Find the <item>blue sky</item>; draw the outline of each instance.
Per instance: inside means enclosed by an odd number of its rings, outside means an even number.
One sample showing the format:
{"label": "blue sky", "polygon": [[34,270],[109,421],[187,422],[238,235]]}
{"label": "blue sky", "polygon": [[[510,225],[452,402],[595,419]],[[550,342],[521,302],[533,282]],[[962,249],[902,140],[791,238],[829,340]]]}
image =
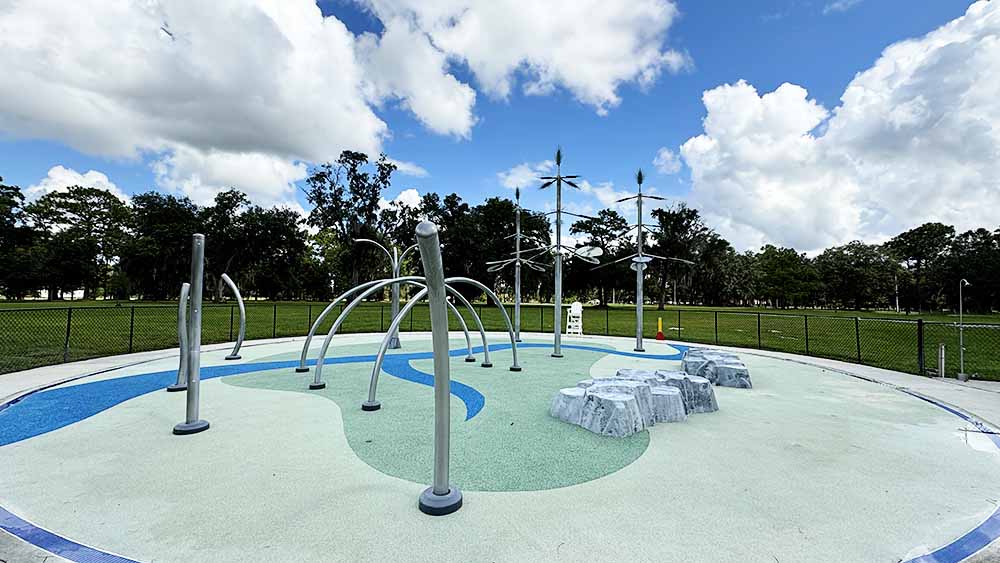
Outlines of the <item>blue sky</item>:
{"label": "blue sky", "polygon": [[[872,68],[886,47],[907,38],[919,39],[964,14],[970,5],[961,2],[880,0],[713,2],[675,1],[679,13],[662,32],[660,49],[686,54],[690,63],[678,72],[662,71],[651,84],[640,86],[637,80],[622,80],[614,86],[620,101],[601,116],[593,104],[581,102],[578,93],[560,83],[543,95],[526,93],[523,67],[513,75],[514,86],[505,98],[487,91],[474,70],[457,56],[449,56],[445,71],[476,93],[471,111],[476,123],[463,134],[434,133],[396,94],[368,105],[389,131],[381,139],[381,149],[395,159],[412,163],[426,170],[427,176],[397,175],[390,198],[405,189],[445,193],[456,192],[474,204],[491,195],[512,195],[498,182],[498,174],[520,164],[532,164],[551,158],[557,144],[564,148],[566,169],[610,190],[631,191],[636,167],[646,169],[648,187],[698,206],[730,205],[708,218],[738,246],[753,247],[765,242],[796,245],[806,250],[855,238],[880,239],[914,222],[938,217],[895,217],[892,204],[866,204],[856,190],[857,212],[828,228],[823,236],[809,236],[807,225],[777,231],[766,226],[795,206],[776,210],[774,216],[742,221],[740,207],[778,182],[787,193],[795,193],[799,185],[788,174],[752,186],[740,185],[721,198],[714,187],[748,175],[744,160],[728,171],[710,170],[690,159],[676,174],[657,174],[652,162],[661,146],[679,155],[681,144],[705,132],[703,92],[743,80],[762,96],[789,82],[807,91],[806,99],[826,109],[826,114],[794,134],[823,136],[846,90],[858,74]],[[166,183],[153,172],[153,163],[170,153],[141,147],[128,156],[100,145],[89,146],[86,134],[74,135],[68,143],[57,123],[33,127],[23,115],[4,115],[0,108],[0,176],[25,188],[40,183],[55,165],[79,172],[98,171],[126,195],[153,189],[182,192],[181,181]],[[335,0],[319,2],[323,16],[339,19],[352,34],[383,34],[387,7]],[[602,207],[601,199],[590,193],[566,195],[581,210],[589,212]],[[545,208],[550,195],[525,188],[526,205]],[[859,182],[862,191],[879,189],[860,173],[838,183]],[[704,171],[699,175],[706,186],[693,187],[692,170]],[[885,114],[874,111],[867,119],[880,120]],[[743,131],[745,139],[754,139],[754,131]],[[588,27],[587,17],[580,17],[580,27]],[[772,172],[750,171],[755,178]],[[198,150],[212,150],[211,140]],[[338,74],[336,63],[327,71]],[[919,92],[915,97],[934,99]]]}

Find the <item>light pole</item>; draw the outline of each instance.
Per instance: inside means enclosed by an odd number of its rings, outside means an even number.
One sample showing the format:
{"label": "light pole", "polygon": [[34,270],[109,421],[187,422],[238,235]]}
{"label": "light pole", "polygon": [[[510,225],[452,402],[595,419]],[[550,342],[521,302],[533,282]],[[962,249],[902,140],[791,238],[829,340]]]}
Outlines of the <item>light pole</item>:
{"label": "light pole", "polygon": [[[391,252],[384,246],[376,241],[369,239],[360,238],[355,240],[355,242],[362,243],[370,243],[380,248],[388,257],[390,262],[392,277],[396,278],[400,277],[400,270],[404,259],[407,254],[417,248],[416,244],[412,245],[406,249],[400,254],[397,247],[393,244]],[[394,283],[391,287],[391,306],[392,318],[396,317],[399,311],[399,283]],[[390,338],[389,349],[397,349],[401,348],[397,329]]]}
{"label": "light pole", "polygon": [[963,306],[963,287],[971,285],[965,278],[960,280],[959,287],[959,350],[960,360],[959,379],[964,379],[965,375],[964,364],[964,329]]}
{"label": "light pole", "polygon": [[[490,261],[486,262],[488,272],[496,272],[513,263],[515,270],[515,281],[514,326],[515,340],[520,343],[521,275],[522,263],[537,271],[544,271],[543,265],[522,257],[521,240],[526,239],[538,243],[537,239],[521,234],[521,221],[520,190],[516,187],[515,192],[516,201],[515,208],[515,233],[507,238],[515,238],[515,250],[513,258]],[[537,248],[529,249],[533,253]]]}

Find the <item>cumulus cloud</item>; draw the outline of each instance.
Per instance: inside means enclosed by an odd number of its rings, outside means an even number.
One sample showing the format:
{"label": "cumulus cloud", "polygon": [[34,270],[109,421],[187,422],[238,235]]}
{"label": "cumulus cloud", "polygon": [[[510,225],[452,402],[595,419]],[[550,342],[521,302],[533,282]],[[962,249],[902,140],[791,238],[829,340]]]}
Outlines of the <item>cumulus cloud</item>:
{"label": "cumulus cloud", "polygon": [[658,151],[653,161],[653,165],[661,174],[670,175],[679,172],[681,168],[681,162],[677,154],[667,147],[661,147]]}
{"label": "cumulus cloud", "polygon": [[825,5],[822,12],[825,15],[832,13],[847,11],[861,3],[863,0],[836,0]]}
{"label": "cumulus cloud", "polygon": [[409,21],[413,29],[424,31],[437,48],[451,58],[465,63],[475,76],[477,82],[488,94],[502,99],[508,96],[519,78],[525,93],[543,95],[562,87],[601,114],[620,103],[618,88],[629,81],[647,87],[664,71],[675,73],[690,67],[693,63],[687,53],[664,47],[668,29],[680,14],[673,0],[636,0],[628,2],[608,2],[600,0],[565,0],[527,3],[514,0],[473,1],[469,0],[366,0],[366,4],[384,22]]}
{"label": "cumulus cloud", "polygon": [[949,223],[963,229],[984,226],[995,229],[1000,199],[1000,4],[977,2],[963,16],[922,37],[889,46],[872,67],[858,74],[847,87],[838,106],[831,112],[810,98],[804,88],[789,83],[762,95],[744,81],[706,91],[703,98],[707,111],[703,133],[684,142],[680,152],[692,173],[692,199],[720,231],[743,249],[771,241],[807,251],[860,238],[877,242],[928,220]]}
{"label": "cumulus cloud", "polygon": [[35,200],[49,193],[63,191],[72,186],[78,186],[101,189],[109,192],[123,201],[128,201],[128,196],[122,191],[103,173],[93,170],[81,173],[71,168],[58,165],[51,168],[45,177],[37,183],[26,188],[25,195],[28,200]]}
{"label": "cumulus cloud", "polygon": [[[449,70],[457,63],[469,69],[476,82],[492,96],[505,97],[519,76],[526,91],[538,95],[561,87],[602,113],[621,102],[617,90],[622,83],[651,84],[663,71],[677,72],[691,64],[685,53],[664,47],[666,32],[679,14],[672,0],[641,0],[625,3],[563,1],[545,6],[512,2],[373,0],[364,4],[382,21],[383,31],[356,36],[335,16],[324,17],[313,0],[220,0],[204,3],[153,1],[131,2],[35,0],[28,2],[5,2],[0,10],[0,133],[16,138],[36,138],[60,141],[84,153],[103,157],[150,160],[163,189],[177,189],[202,202],[224,185],[243,189],[260,202],[287,201],[294,193],[288,184],[302,176],[303,164],[335,159],[344,148],[376,155],[392,132],[376,111],[390,103],[412,113],[430,132],[462,139],[469,138],[477,120],[474,110],[477,93]],[[401,162],[400,172],[419,176],[427,173],[418,166]]]}
{"label": "cumulus cloud", "polygon": [[539,176],[548,175],[555,170],[555,162],[551,160],[546,160],[535,163],[522,163],[513,167],[508,170],[497,173],[498,182],[504,187],[509,189],[522,188],[540,185]]}
{"label": "cumulus cloud", "polygon": [[419,207],[422,197],[418,190],[413,188],[409,188],[401,191],[396,197],[391,200],[387,200],[384,198],[380,198],[379,205],[380,209],[384,209],[395,206],[398,207],[405,207],[415,209]]}
{"label": "cumulus cloud", "polygon": [[395,165],[398,173],[414,177],[425,177],[429,176],[429,172],[425,169],[417,164],[412,162],[396,160],[388,157],[388,161]]}

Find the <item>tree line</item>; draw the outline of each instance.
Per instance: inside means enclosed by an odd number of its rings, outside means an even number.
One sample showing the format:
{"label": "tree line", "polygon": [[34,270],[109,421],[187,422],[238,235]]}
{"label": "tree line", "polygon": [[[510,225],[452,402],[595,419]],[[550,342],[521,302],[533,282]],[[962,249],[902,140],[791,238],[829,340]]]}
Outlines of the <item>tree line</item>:
{"label": "tree line", "polygon": [[[513,268],[488,273],[486,261],[511,256],[515,205],[509,198],[491,197],[475,206],[455,194],[426,193],[415,207],[385,200],[396,166],[383,155],[371,162],[365,154],[347,150],[334,162],[313,167],[302,189],[312,208],[306,217],[287,207],[258,207],[236,188],[218,193],[211,205],[199,206],[184,197],[150,191],[123,201],[106,191],[78,185],[27,201],[19,187],[0,183],[0,295],[13,301],[45,294],[52,300],[82,290],[84,298],[165,300],[176,298],[181,283],[189,278],[191,233],[206,234],[206,294],[217,299],[222,295],[221,273],[229,273],[247,297],[326,300],[362,281],[390,276],[388,261],[379,249],[354,241],[365,237],[402,250],[412,244],[415,224],[426,217],[440,226],[445,272],[481,280],[506,296],[513,296]],[[705,224],[698,210],[679,203],[652,210],[653,232],[645,238],[648,252],[694,262],[654,261],[646,272],[644,293],[661,307],[671,302],[717,306],[810,307],[864,309],[939,310],[957,308],[959,279],[968,279],[964,305],[968,311],[995,311],[1000,293],[1000,230],[979,229],[958,233],[951,226],[930,222],[895,236],[882,245],[854,241],[810,257],[792,248],[767,245],[757,251],[740,252]],[[570,260],[563,267],[566,298],[603,303],[634,301],[635,275],[627,261],[598,269],[582,261]],[[619,211],[608,209],[570,224],[569,232],[582,244],[602,247],[605,263],[631,254],[636,240],[618,237],[630,222]],[[521,289],[525,300],[551,301],[553,288],[552,272],[523,268]],[[548,241],[552,225],[547,215],[524,210],[521,230],[531,237]],[[411,253],[403,272],[419,272],[419,258]]]}

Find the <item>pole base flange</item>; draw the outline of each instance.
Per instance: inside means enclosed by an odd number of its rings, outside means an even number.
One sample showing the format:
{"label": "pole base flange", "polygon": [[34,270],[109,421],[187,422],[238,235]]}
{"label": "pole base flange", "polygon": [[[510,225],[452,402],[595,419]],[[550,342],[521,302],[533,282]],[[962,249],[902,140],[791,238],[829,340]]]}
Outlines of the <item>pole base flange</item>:
{"label": "pole base flange", "polygon": [[390,340],[388,347],[388,349],[399,349],[401,348],[401,344],[399,339],[397,335],[394,335]]}
{"label": "pole base flange", "polygon": [[325,382],[321,382],[319,383],[310,383],[309,385],[309,389],[312,390],[317,390],[324,389],[326,386]]}
{"label": "pole base flange", "polygon": [[556,358],[561,358],[564,356],[561,354],[557,354],[553,353],[552,355],[551,353],[551,357]]}
{"label": "pole base flange", "polygon": [[306,373],[310,371],[310,367],[296,367],[295,370],[296,373]]}
{"label": "pole base flange", "polygon": [[474,356],[470,356],[465,358],[465,362],[467,362],[471,363],[476,361],[476,359]]}
{"label": "pole base flange", "polygon": [[380,402],[376,401],[366,401],[362,403],[362,410],[370,412],[379,410],[381,407]]}
{"label": "pole base flange", "polygon": [[509,369],[509,371],[515,372],[519,372],[523,370],[522,369],[520,366],[510,366]]}
{"label": "pole base flange", "polygon": [[641,348],[634,348],[634,351],[637,352],[645,352],[645,349]]}
{"label": "pole base flange", "polygon": [[223,359],[228,360],[237,360],[241,359],[241,356],[237,354],[238,355],[228,355]]}
{"label": "pole base flange", "polygon": [[185,422],[177,424],[173,429],[173,435],[184,435],[195,434],[209,429],[209,422],[200,419],[192,422]]}
{"label": "pole base flange", "polygon": [[420,511],[426,514],[434,516],[440,516],[450,514],[461,508],[463,503],[463,498],[460,490],[452,486],[446,495],[436,495],[433,491],[433,487],[429,487],[422,492],[419,499],[419,507]]}
{"label": "pole base flange", "polygon": [[175,392],[186,391],[187,387],[186,385],[182,385],[174,384],[167,387],[165,391],[171,392]]}
{"label": "pole base flange", "polygon": [[483,362],[481,365],[481,367],[486,368],[492,368],[493,366],[494,365],[490,362]]}

